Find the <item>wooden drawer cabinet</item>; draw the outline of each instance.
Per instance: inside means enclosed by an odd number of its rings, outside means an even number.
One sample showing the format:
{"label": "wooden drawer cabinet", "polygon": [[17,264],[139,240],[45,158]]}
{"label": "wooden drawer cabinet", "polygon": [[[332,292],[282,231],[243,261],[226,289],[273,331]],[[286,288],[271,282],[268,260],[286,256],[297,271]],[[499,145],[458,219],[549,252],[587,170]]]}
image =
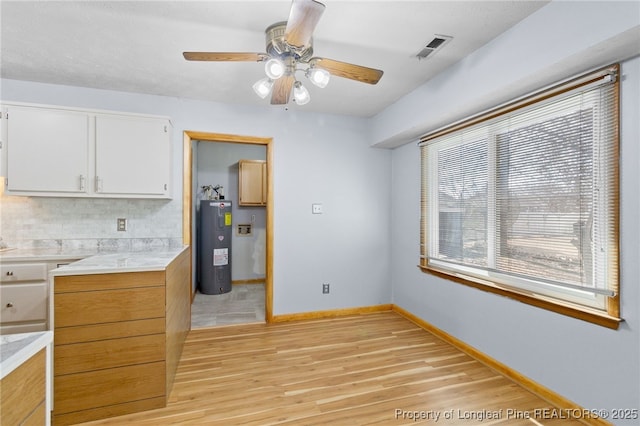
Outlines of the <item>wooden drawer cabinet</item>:
{"label": "wooden drawer cabinet", "polygon": [[165,406],[173,381],[183,343],[190,326],[190,303],[189,250],[179,256],[163,271],[66,276],[54,276],[54,424],[70,424],[90,421]]}
{"label": "wooden drawer cabinet", "polygon": [[2,413],[2,425],[44,425],[46,418],[46,349],[42,349],[5,377],[0,381],[0,388],[4,391],[0,392],[0,413]]}

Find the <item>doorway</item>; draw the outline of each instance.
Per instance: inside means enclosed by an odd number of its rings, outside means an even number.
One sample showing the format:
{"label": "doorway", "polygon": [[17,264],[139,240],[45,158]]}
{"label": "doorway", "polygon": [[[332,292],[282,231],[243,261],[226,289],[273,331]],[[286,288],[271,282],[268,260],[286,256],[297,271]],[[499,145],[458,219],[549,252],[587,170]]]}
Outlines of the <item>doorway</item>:
{"label": "doorway", "polygon": [[273,314],[272,310],[273,300],[272,279],[273,263],[273,159],[272,138],[189,131],[184,131],[183,150],[183,243],[188,244],[192,247],[191,253],[192,301],[195,296],[195,288],[193,284],[193,271],[195,270],[194,251],[195,240],[194,235],[195,204],[193,199],[194,189],[193,167],[194,157],[194,143],[198,142],[213,143],[230,143],[260,145],[266,147],[266,177],[267,183],[266,187],[267,197],[266,207],[265,276],[264,288],[265,296],[265,319],[267,323],[273,322]]}

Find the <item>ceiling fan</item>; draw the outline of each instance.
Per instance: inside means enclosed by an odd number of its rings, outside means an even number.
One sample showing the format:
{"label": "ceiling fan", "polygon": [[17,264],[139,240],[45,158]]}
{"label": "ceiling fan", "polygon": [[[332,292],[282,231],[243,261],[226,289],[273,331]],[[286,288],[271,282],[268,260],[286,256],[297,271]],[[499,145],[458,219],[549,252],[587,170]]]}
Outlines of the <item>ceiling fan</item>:
{"label": "ceiling fan", "polygon": [[260,80],[253,85],[254,90],[260,97],[265,98],[271,93],[271,104],[280,105],[288,103],[292,92],[296,103],[301,105],[307,103],[310,99],[308,91],[295,76],[296,71],[304,71],[305,75],[315,86],[324,87],[328,84],[331,75],[375,85],[383,75],[384,71],[321,57],[313,57],[313,43],[312,34],[325,9],[325,5],[315,0],[293,0],[288,20],[271,25],[265,30],[266,38],[266,53],[218,52],[183,52],[184,59],[192,61],[220,61],[265,62],[265,70],[267,77]]}

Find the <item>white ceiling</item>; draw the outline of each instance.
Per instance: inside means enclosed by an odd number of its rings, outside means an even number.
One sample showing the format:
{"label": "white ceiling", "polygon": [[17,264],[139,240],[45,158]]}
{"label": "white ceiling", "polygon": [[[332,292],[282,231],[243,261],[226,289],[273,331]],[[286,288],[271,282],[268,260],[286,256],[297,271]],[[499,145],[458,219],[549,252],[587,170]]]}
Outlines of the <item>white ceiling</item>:
{"label": "white ceiling", "polygon": [[[279,108],[256,96],[250,86],[265,74],[261,63],[187,62],[182,57],[182,51],[265,52],[264,30],[268,25],[287,19],[291,3],[287,0],[233,1],[14,1],[2,0],[0,4],[1,26],[1,52],[0,75],[4,78],[205,100],[228,103]],[[305,106],[289,105],[307,111],[344,114],[368,117],[376,114],[438,73],[499,35],[547,3],[542,1],[367,1],[324,0],[326,9],[314,33],[314,55],[384,70],[384,74],[377,86],[335,77],[324,90],[307,84],[313,100]],[[420,61],[414,56],[437,34],[452,36],[453,40],[427,59]]]}

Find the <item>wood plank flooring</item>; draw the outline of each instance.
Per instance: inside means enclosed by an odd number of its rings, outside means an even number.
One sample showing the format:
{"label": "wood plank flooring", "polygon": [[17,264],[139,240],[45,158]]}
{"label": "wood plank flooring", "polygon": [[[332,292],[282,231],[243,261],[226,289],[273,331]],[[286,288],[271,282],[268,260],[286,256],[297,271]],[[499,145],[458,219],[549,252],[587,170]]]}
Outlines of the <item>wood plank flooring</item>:
{"label": "wood plank flooring", "polygon": [[577,425],[582,423],[565,418],[549,404],[392,311],[372,314],[328,319],[270,324],[253,324],[194,330],[188,335],[168,407],[90,423],[94,425],[138,424],[145,425],[183,424],[188,425],[402,425],[425,424],[452,425]]}

